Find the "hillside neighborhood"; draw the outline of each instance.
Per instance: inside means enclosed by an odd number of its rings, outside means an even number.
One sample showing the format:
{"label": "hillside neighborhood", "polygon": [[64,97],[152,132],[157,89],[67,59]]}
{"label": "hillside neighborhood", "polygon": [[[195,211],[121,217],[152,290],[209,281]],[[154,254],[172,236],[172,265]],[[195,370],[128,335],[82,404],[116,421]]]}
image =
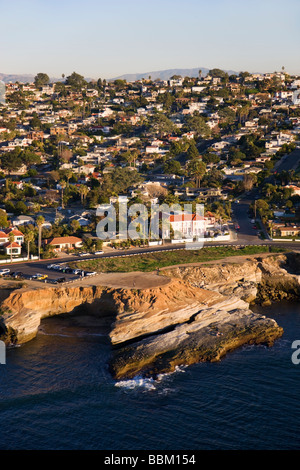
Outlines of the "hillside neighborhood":
{"label": "hillside neighborhood", "polygon": [[212,69],[205,75],[199,70],[199,77],[172,76],[169,80],[152,80],[150,76],[134,82],[98,80],[88,81],[76,72],[53,83],[45,73],[38,73],[33,83],[8,83],[5,87],[5,98],[0,101],[0,258],[19,256],[50,258],[62,252],[95,252],[105,246],[127,246],[152,243],[146,232],[137,240],[123,240],[116,230],[116,238],[104,242],[96,236],[97,220],[96,210],[99,204],[117,207],[120,202],[128,204],[141,203],[150,208],[152,204],[205,204],[203,218],[199,221],[195,214],[183,221],[174,213],[169,219],[171,230],[163,235],[171,242],[178,231],[193,239],[203,233],[207,239],[228,236],[232,214],[232,202],[257,187],[260,195],[252,206],[253,215],[259,218],[267,236],[278,239],[300,238],[300,77],[290,75],[283,69],[279,72],[260,74],[241,73],[231,75],[219,69]]}

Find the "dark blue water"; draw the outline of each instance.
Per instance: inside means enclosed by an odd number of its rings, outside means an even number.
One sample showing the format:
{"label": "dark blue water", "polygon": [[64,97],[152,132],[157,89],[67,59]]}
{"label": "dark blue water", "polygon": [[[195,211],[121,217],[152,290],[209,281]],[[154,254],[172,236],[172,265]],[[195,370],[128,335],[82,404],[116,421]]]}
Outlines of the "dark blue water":
{"label": "dark blue water", "polygon": [[59,329],[59,318],[52,326],[52,334],[40,334],[35,340],[7,352],[7,365],[0,365],[0,412],[1,422],[0,449],[101,450],[141,450],[296,449],[300,446],[300,365],[294,365],[291,360],[291,343],[300,337],[300,304],[280,304],[264,309],[265,314],[272,316],[286,331],[271,349],[260,346],[248,346],[228,354],[221,362],[212,364],[199,364],[162,377],[159,382],[138,379],[116,384],[109,375],[106,365],[110,352],[105,337],[99,336],[97,331],[69,328]]}

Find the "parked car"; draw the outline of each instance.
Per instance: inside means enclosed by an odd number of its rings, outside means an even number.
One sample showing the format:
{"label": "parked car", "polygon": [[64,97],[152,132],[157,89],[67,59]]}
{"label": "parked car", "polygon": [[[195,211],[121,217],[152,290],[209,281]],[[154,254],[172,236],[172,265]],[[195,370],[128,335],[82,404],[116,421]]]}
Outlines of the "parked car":
{"label": "parked car", "polygon": [[85,272],[84,274],[85,276],[89,276],[97,274],[97,272]]}
{"label": "parked car", "polygon": [[79,269],[73,269],[72,272],[74,274],[80,274],[81,272],[81,270]]}
{"label": "parked car", "polygon": [[13,272],[10,274],[13,278],[20,279],[24,279],[24,276],[22,272]]}
{"label": "parked car", "polygon": [[84,257],[84,256],[88,256],[90,254],[88,253],[79,253],[79,256]]}
{"label": "parked car", "polygon": [[66,267],[65,265],[58,265],[57,269],[55,269],[59,271],[63,271],[67,268]]}
{"label": "parked car", "polygon": [[66,278],[64,277],[63,277],[56,279],[55,282],[58,283],[62,283],[66,281]]}
{"label": "parked car", "polygon": [[32,279],[40,280],[43,280],[48,278],[48,275],[39,273],[38,273],[34,275],[33,274]]}
{"label": "parked car", "polygon": [[97,251],[93,254],[97,255],[104,254],[104,251]]}
{"label": "parked car", "polygon": [[80,269],[76,269],[76,273],[73,273],[79,276],[84,276],[85,271]]}
{"label": "parked car", "polygon": [[10,269],[6,268],[2,269],[0,269],[0,273],[1,277],[2,275],[6,275],[10,273]]}
{"label": "parked car", "polygon": [[66,268],[65,268],[64,272],[69,274],[73,273],[73,269],[68,267]]}

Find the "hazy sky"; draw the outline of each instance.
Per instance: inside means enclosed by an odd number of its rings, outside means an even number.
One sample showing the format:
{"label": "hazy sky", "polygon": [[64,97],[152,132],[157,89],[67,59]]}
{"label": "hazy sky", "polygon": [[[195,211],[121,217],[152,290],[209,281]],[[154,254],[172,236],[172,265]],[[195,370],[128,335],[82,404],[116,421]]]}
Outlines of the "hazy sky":
{"label": "hazy sky", "polygon": [[109,78],[128,73],[140,73],[173,68],[217,67],[228,70],[256,72],[272,72],[284,66],[287,73],[300,74],[300,30],[299,26],[300,10],[300,0],[148,0],[15,0],[11,2],[0,0],[1,24],[0,59],[0,72],[9,74],[46,72],[50,77],[60,77],[63,73],[67,76],[74,71],[87,77],[98,78]]}

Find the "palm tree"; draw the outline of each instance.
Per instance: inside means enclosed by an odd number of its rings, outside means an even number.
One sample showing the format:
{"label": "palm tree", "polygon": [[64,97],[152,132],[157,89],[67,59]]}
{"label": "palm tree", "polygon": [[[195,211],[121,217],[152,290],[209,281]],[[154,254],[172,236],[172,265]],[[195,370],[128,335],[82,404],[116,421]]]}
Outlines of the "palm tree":
{"label": "palm tree", "polygon": [[36,219],[36,223],[38,227],[38,236],[39,234],[38,241],[38,256],[40,260],[40,256],[41,240],[42,226],[45,221],[44,217],[42,216],[38,216]]}
{"label": "palm tree", "polygon": [[69,185],[69,181],[72,177],[73,175],[73,171],[71,169],[67,169],[66,171],[65,169],[65,176],[67,179],[68,187]]}
{"label": "palm tree", "polygon": [[188,166],[188,170],[189,172],[194,178],[196,185],[197,188],[200,188],[200,183],[206,171],[206,165],[202,160],[198,159],[194,159],[189,162]]}
{"label": "palm tree", "polygon": [[61,188],[61,206],[63,210],[64,208],[64,199],[63,201],[64,190],[66,187],[66,181],[62,180],[59,183],[59,184]]}
{"label": "palm tree", "polygon": [[12,244],[13,244],[15,240],[15,236],[13,232],[11,231],[8,236],[10,245],[9,244],[10,248],[10,252],[11,262],[12,264],[12,251],[13,249]]}
{"label": "palm tree", "polygon": [[81,198],[81,203],[83,206],[83,202],[87,195],[89,191],[88,187],[84,185],[80,185],[79,190],[79,191]]}
{"label": "palm tree", "polygon": [[30,253],[30,244],[34,239],[34,232],[31,230],[26,233],[24,238],[27,243],[27,257],[29,261]]}

